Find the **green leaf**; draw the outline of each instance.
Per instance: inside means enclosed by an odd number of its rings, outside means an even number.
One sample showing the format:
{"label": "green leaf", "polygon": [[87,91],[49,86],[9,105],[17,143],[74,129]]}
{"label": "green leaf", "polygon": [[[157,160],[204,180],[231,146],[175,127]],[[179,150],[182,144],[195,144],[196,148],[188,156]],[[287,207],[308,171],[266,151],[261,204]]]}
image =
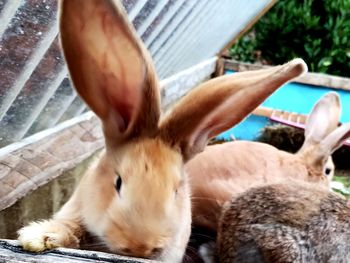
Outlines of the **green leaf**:
{"label": "green leaf", "polygon": [[350,46],[350,0],[279,0],[269,12],[257,22],[253,29],[240,41],[230,50],[232,56],[237,57],[241,60],[249,62],[258,60],[268,61],[274,64],[280,64],[289,60],[294,56],[304,58],[310,66],[311,71],[325,72],[331,74],[343,74],[348,75],[349,70]]}
{"label": "green leaf", "polygon": [[350,50],[347,50],[346,53],[346,55],[349,59],[350,57]]}
{"label": "green leaf", "polygon": [[327,67],[331,65],[333,61],[332,57],[325,57],[327,58],[323,58],[319,63],[319,66],[322,66]]}

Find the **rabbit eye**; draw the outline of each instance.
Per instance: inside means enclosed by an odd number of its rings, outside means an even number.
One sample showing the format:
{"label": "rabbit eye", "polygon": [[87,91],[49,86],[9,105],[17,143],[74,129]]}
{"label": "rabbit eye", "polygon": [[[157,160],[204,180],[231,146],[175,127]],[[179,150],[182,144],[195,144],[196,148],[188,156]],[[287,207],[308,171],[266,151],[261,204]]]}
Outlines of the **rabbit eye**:
{"label": "rabbit eye", "polygon": [[174,196],[177,197],[179,191],[181,191],[182,186],[183,188],[184,182],[185,181],[181,180],[178,185],[174,190]]}
{"label": "rabbit eye", "polygon": [[120,176],[117,176],[116,183],[115,184],[115,188],[119,195],[120,191],[122,184],[122,180]]}
{"label": "rabbit eye", "polygon": [[328,176],[329,174],[330,176],[331,170],[330,168],[326,168],[325,170],[325,174]]}

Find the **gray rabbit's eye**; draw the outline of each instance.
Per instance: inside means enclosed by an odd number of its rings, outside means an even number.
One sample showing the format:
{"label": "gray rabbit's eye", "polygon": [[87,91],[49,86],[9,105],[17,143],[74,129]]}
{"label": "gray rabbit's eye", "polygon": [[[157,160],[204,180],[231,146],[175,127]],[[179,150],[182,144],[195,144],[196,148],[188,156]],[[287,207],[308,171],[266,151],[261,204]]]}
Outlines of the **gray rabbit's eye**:
{"label": "gray rabbit's eye", "polygon": [[330,175],[331,171],[332,171],[331,168],[326,168],[325,171],[325,175],[328,175],[326,176]]}
{"label": "gray rabbit's eye", "polygon": [[122,180],[120,176],[118,175],[116,180],[115,187],[115,188],[119,195],[120,191],[122,184]]}

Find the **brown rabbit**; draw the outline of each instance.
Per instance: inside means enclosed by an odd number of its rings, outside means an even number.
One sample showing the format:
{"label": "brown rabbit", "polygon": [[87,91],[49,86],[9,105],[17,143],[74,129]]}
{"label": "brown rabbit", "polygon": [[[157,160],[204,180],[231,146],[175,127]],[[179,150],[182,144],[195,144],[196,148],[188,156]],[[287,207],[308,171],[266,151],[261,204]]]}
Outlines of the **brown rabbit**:
{"label": "brown rabbit", "polygon": [[347,138],[350,129],[348,125],[338,128],[338,124],[341,113],[341,107],[339,97],[334,91],[325,95],[315,104],[307,120],[305,132],[305,140],[301,149],[295,154],[287,153],[267,144],[247,141],[237,141],[209,146],[186,165],[186,170],[189,176],[191,188],[193,208],[192,212],[194,225],[203,226],[215,231],[223,203],[252,187],[284,181],[292,181],[299,180],[317,183],[318,187],[323,186],[329,188],[329,184],[333,176],[334,166],[330,155],[343,144]]}
{"label": "brown rabbit", "polygon": [[283,184],[269,185],[251,189],[224,205],[223,211],[219,224],[217,242],[217,251],[219,262],[257,263],[261,262],[290,263],[304,262],[311,263],[343,263],[350,262],[350,201],[333,192],[306,183],[304,184]]}
{"label": "brown rabbit", "polygon": [[189,186],[184,170],[184,164],[205,147],[209,139],[240,121],[281,85],[306,71],[305,63],[299,59],[294,60],[287,64],[270,69],[236,74],[211,80],[197,87],[180,101],[167,116],[160,118],[160,104],[159,85],[151,57],[132,27],[120,3],[112,0],[61,0],[60,5],[60,37],[69,71],[74,85],[79,94],[102,121],[106,144],[106,148],[82,179],[79,185],[70,199],[51,219],[32,223],[18,231],[18,238],[24,249],[36,252],[60,246],[69,247],[78,247],[83,234],[86,232],[98,237],[107,247],[110,252],[155,259],[167,262],[181,262],[189,238],[191,226],[191,208]]}

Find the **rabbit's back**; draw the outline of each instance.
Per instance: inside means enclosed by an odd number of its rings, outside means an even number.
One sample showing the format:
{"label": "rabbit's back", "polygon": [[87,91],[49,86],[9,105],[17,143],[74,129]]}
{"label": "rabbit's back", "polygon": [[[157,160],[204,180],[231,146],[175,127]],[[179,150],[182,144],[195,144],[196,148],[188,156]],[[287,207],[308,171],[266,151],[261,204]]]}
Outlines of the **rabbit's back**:
{"label": "rabbit's back", "polygon": [[186,164],[186,169],[190,182],[192,195],[193,217],[193,221],[195,225],[204,226],[212,230],[217,230],[217,222],[220,215],[223,203],[253,187],[257,187],[269,183],[279,183],[284,181],[299,180],[306,181],[308,177],[308,172],[297,156],[286,152],[280,151],[274,147],[263,143],[246,141],[236,141],[208,146],[205,150]]}
{"label": "rabbit's back", "polygon": [[294,185],[284,185],[280,184],[256,188],[234,199],[225,206],[220,222],[218,236],[218,251],[220,262],[348,262],[350,258],[350,245],[348,241],[350,237],[349,219],[350,215],[350,207],[346,200],[336,194],[323,190],[309,188],[308,186]]}

